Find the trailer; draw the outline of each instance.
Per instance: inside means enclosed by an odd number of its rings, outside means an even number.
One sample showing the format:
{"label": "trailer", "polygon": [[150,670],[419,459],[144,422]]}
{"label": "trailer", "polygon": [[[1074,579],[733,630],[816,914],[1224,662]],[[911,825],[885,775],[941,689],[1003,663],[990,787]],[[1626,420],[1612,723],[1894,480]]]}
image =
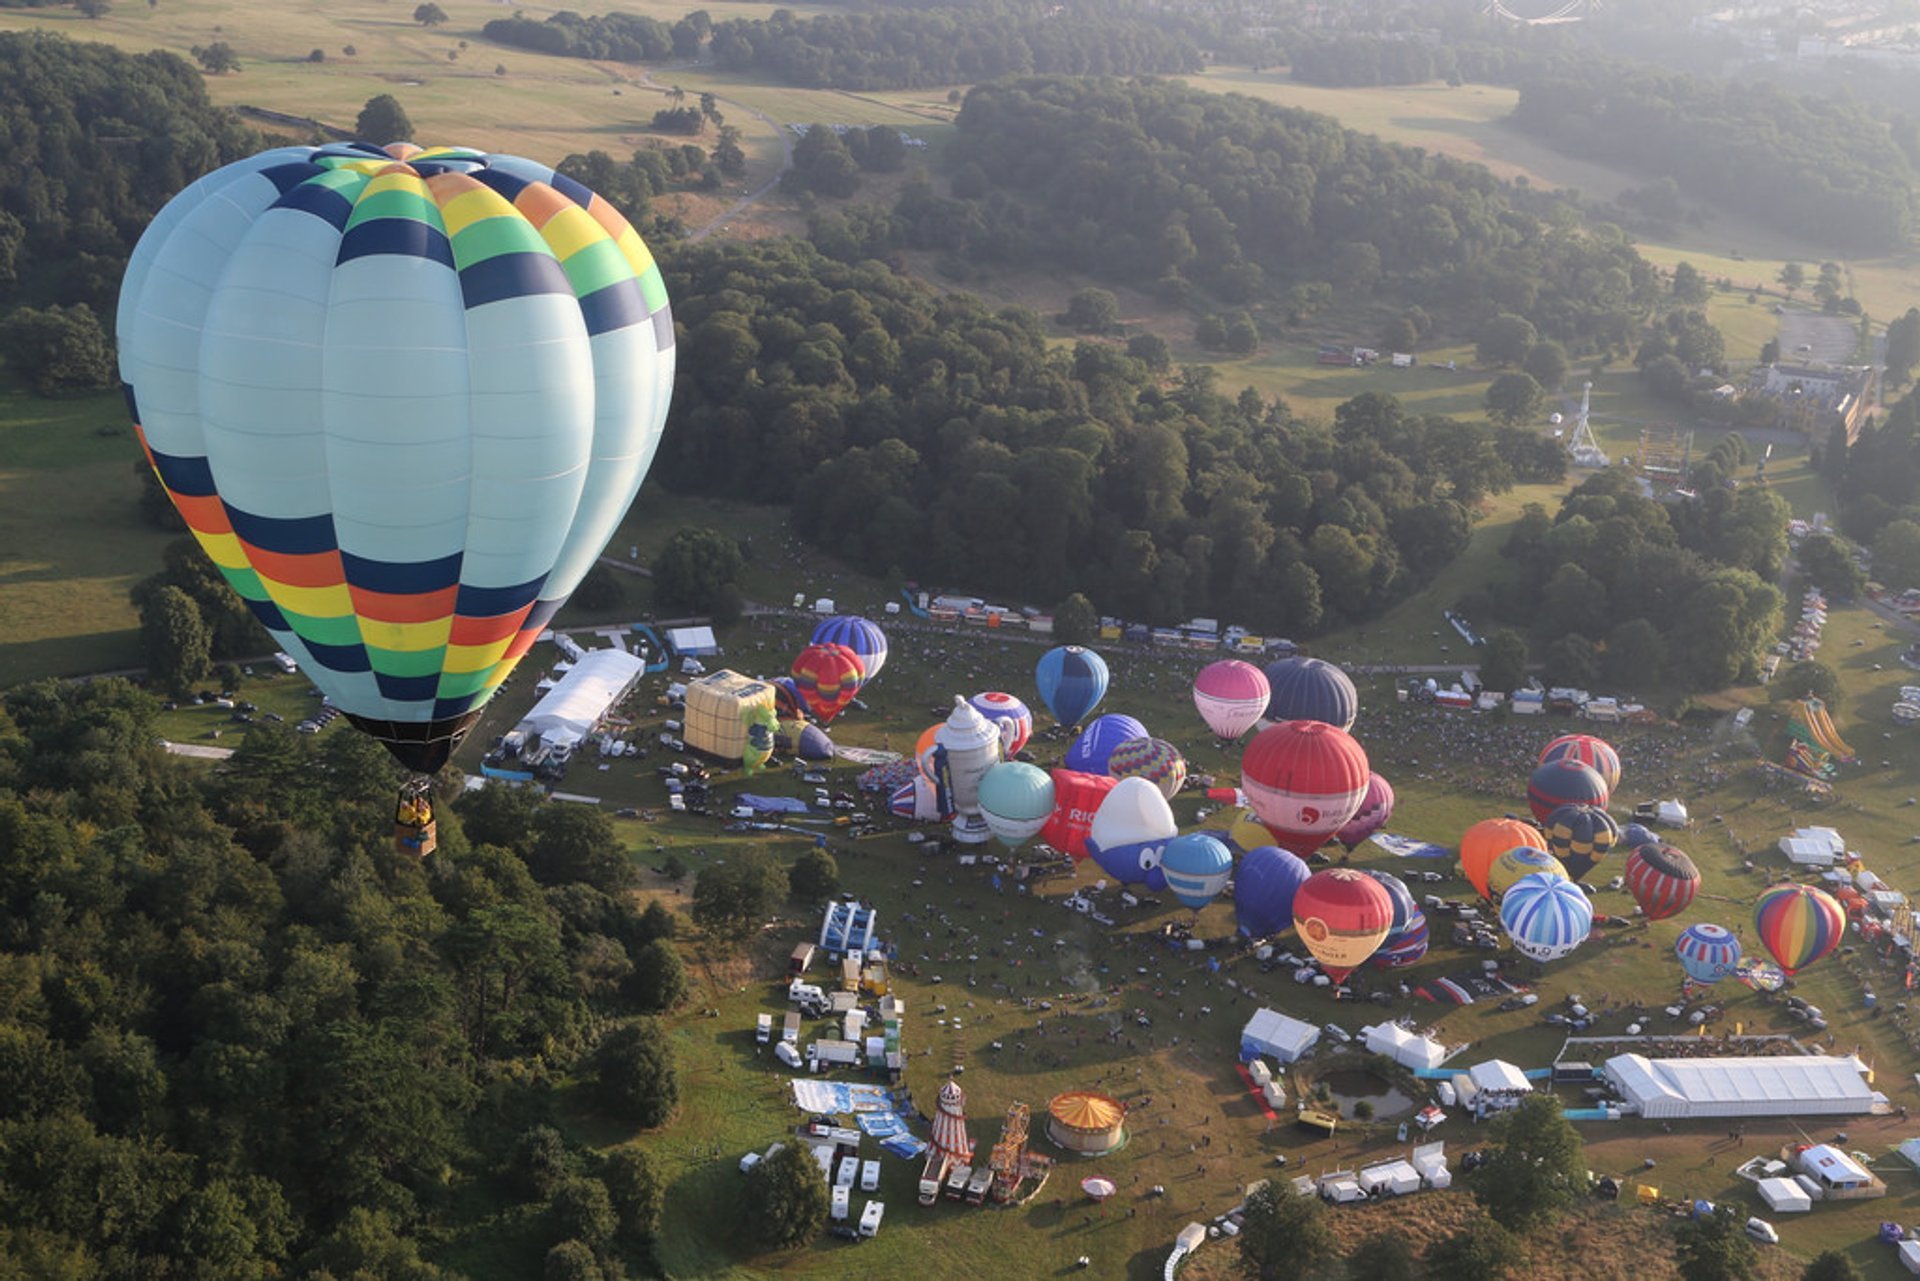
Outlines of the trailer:
{"label": "trailer", "polygon": [[817,948],[816,944],[809,942],[802,942],[795,945],[790,955],[789,974],[795,978],[804,975],[812,964]]}
{"label": "trailer", "polygon": [[982,1205],[985,1200],[992,1183],[992,1170],[984,1166],[973,1171],[965,1191],[965,1202],[971,1205]]}
{"label": "trailer", "polygon": [[761,1013],[757,1016],[756,1027],[756,1043],[761,1044],[768,1044],[772,1038],[772,1016],[767,1013]]}
{"label": "trailer", "polygon": [[822,1065],[858,1066],[860,1062],[860,1050],[858,1045],[850,1041],[834,1039],[822,1039],[812,1043],[809,1049],[809,1058]]}
{"label": "trailer", "polygon": [[884,1212],[884,1203],[878,1200],[869,1200],[865,1205],[859,1224],[859,1232],[862,1237],[869,1238],[876,1236],[879,1230]]}
{"label": "trailer", "polygon": [[789,1011],[785,1014],[782,1032],[782,1043],[790,1045],[797,1044],[798,1037],[801,1029],[801,1017],[798,1011]]}
{"label": "trailer", "polygon": [[972,1173],[972,1166],[963,1164],[954,1166],[948,1174],[945,1186],[945,1196],[951,1200],[960,1200],[964,1198]]}
{"label": "trailer", "polygon": [[849,1217],[850,1197],[850,1190],[844,1186],[837,1186],[832,1189],[831,1196],[831,1218],[836,1221],[844,1221]]}

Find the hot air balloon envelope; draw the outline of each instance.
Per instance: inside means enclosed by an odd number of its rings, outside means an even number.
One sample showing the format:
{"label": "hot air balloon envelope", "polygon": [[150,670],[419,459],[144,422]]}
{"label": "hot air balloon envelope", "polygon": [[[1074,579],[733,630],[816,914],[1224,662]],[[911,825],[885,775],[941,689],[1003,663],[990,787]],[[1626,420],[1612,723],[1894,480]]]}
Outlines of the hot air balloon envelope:
{"label": "hot air balloon envelope", "polygon": [[1012,760],[1027,744],[1031,736],[1033,725],[1032,713],[1024,702],[1010,694],[997,691],[977,693],[970,700],[978,711],[998,728],[1002,737],[1002,755],[1004,760]]}
{"label": "hot air balloon envelope", "polygon": [[1378,773],[1370,773],[1367,789],[1359,808],[1351,819],[1334,833],[1335,837],[1347,850],[1351,851],[1385,825],[1390,819],[1395,801],[1392,785]]}
{"label": "hot air balloon envelope", "polygon": [[1489,897],[1488,874],[1494,862],[1508,850],[1519,847],[1546,848],[1545,837],[1530,824],[1511,818],[1485,819],[1469,828],[1463,836],[1460,849],[1462,872],[1483,898]]}
{"label": "hot air balloon envelope", "polygon": [[1419,909],[1409,888],[1400,878],[1389,873],[1373,869],[1361,869],[1364,874],[1378,881],[1388,893],[1392,906],[1392,919],[1390,925],[1390,935],[1401,930]]}
{"label": "hot air balloon envelope", "polygon": [[1536,820],[1543,822],[1557,809],[1565,805],[1582,804],[1605,809],[1609,799],[1609,790],[1603,777],[1595,770],[1574,760],[1555,759],[1536,766],[1529,779],[1528,788],[1529,806]]}
{"label": "hot air balloon envelope", "polygon": [[1358,697],[1351,678],[1338,666],[1316,658],[1292,657],[1270,664],[1264,672],[1270,687],[1270,696],[1264,719],[1273,724],[1296,720],[1322,721],[1344,731],[1350,729],[1357,715]]}
{"label": "hot air balloon envelope", "polygon": [[1192,833],[1176,837],[1166,845],[1160,865],[1167,887],[1182,904],[1197,911],[1212,901],[1223,889],[1233,874],[1232,855],[1223,841],[1207,833]]}
{"label": "hot air balloon envelope", "polygon": [[1331,979],[1338,983],[1376,952],[1391,930],[1393,911],[1389,893],[1379,882],[1352,868],[1329,868],[1313,873],[1295,894],[1292,911],[1297,934]]}
{"label": "hot air balloon envelope", "polygon": [[1103,870],[1125,884],[1145,884],[1151,889],[1158,891],[1165,883],[1160,867],[1166,845],[1177,835],[1177,824],[1166,799],[1151,783],[1139,778],[1117,780],[1095,814],[1085,845],[1087,850]]}
{"label": "hot air balloon envelope", "polygon": [[335,706],[417,773],[436,771],[593,563],[636,495],[657,447],[673,383],[674,331],[660,270],[632,227],[604,198],[537,161],[462,148],[346,143],[277,148],[213,171],[174,197],[147,226],[123,273],[116,326],[122,387],[145,456],[200,545],[256,618]]}
{"label": "hot air balloon envelope", "polygon": [[1537,961],[1548,962],[1567,955],[1589,936],[1594,912],[1586,894],[1570,881],[1534,874],[1519,878],[1505,893],[1500,904],[1500,922],[1519,952]]}
{"label": "hot air balloon envelope", "polygon": [[1393,931],[1371,959],[1372,964],[1380,968],[1401,968],[1415,964],[1427,954],[1431,940],[1427,919],[1421,909],[1416,907],[1405,925]]}
{"label": "hot air balloon envelope", "polygon": [[1135,738],[1123,743],[1113,750],[1109,758],[1107,772],[1117,778],[1141,777],[1152,783],[1170,800],[1179,792],[1187,776],[1187,765],[1179,750],[1165,740],[1153,738]]}
{"label": "hot air balloon envelope", "polygon": [[1621,775],[1620,759],[1614,748],[1603,739],[1588,734],[1569,734],[1554,739],[1542,750],[1538,763],[1542,764],[1555,760],[1571,760],[1591,767],[1604,779],[1610,792],[1618,787]]}
{"label": "hot air balloon envelope", "polygon": [[858,656],[846,646],[829,643],[809,644],[794,660],[791,671],[799,697],[810,714],[823,725],[827,725],[851,703],[864,679],[863,670]]}
{"label": "hot air balloon envelope", "polygon": [[1677,940],[1675,950],[1687,975],[1697,982],[1712,984],[1733,974],[1742,954],[1742,947],[1733,932],[1720,925],[1708,923],[1696,923],[1683,930]]}
{"label": "hot air balloon envelope", "polygon": [[1697,894],[1701,876],[1689,856],[1675,847],[1656,842],[1639,847],[1628,856],[1623,871],[1624,884],[1649,920],[1667,919],[1686,909]]}
{"label": "hot air balloon envelope", "polygon": [[1277,933],[1292,924],[1292,905],[1297,891],[1312,873],[1304,861],[1289,852],[1269,844],[1250,849],[1243,856],[1235,881],[1234,901],[1237,927],[1242,934],[1257,938]]}
{"label": "hot air balloon envelope", "polygon": [[1277,844],[1305,857],[1353,817],[1365,796],[1371,774],[1364,750],[1343,730],[1320,721],[1298,720],[1265,727],[1249,744],[1242,757],[1243,786],[1257,815],[1275,834]]}
{"label": "hot air balloon envelope", "polygon": [[1267,709],[1272,691],[1265,674],[1251,663],[1229,658],[1209,665],[1195,677],[1192,694],[1196,709],[1210,730],[1219,738],[1231,741],[1239,738],[1259,722]]}
{"label": "hot air balloon envelope", "polygon": [[1821,889],[1800,885],[1783,885],[1764,892],[1755,908],[1755,924],[1761,944],[1788,977],[1830,954],[1843,939],[1847,917],[1837,901]]}
{"label": "hot air balloon envelope", "polygon": [[1488,871],[1488,898],[1496,904],[1500,903],[1507,890],[1521,878],[1530,875],[1543,875],[1558,880],[1568,880],[1564,867],[1549,853],[1543,850],[1517,846],[1499,857]]}
{"label": "hot air balloon envelope", "polygon": [[831,760],[835,753],[834,745],[825,731],[814,725],[806,725],[798,733],[794,749],[797,755],[806,760]]}
{"label": "hot air balloon envelope", "polygon": [[1225,821],[1225,827],[1219,832],[1233,850],[1244,855],[1259,847],[1273,845],[1276,838],[1251,810],[1246,808],[1235,808],[1223,812],[1221,816]]}
{"label": "hot air balloon envelope", "polygon": [[1616,845],[1620,836],[1620,826],[1605,810],[1591,805],[1578,804],[1558,807],[1548,816],[1541,829],[1547,840],[1547,849],[1561,860],[1571,877],[1581,878]]}
{"label": "hot air balloon envelope", "polygon": [[876,678],[888,658],[888,644],[884,633],[878,625],[862,617],[843,615],[829,618],[816,625],[810,642],[839,644],[849,649],[859,658],[863,673],[862,686]]}
{"label": "hot air balloon envelope", "polygon": [[1055,790],[1052,778],[1039,767],[1019,762],[1002,762],[989,769],[980,782],[979,803],[981,812],[995,838],[1010,849],[1016,850],[1040,832],[1052,816],[1055,806]]}
{"label": "hot air balloon envelope", "polygon": [[1109,677],[1106,663],[1096,652],[1077,646],[1063,646],[1048,651],[1042,655],[1036,667],[1036,685],[1043,703],[1063,727],[1077,725],[1098,705],[1107,690]]}
{"label": "hot air balloon envelope", "polygon": [[1042,840],[1051,847],[1069,855],[1076,861],[1085,859],[1089,853],[1086,842],[1094,820],[1103,802],[1118,782],[1109,776],[1054,769],[1049,772],[1055,786],[1055,809],[1040,833]]}
{"label": "hot air balloon envelope", "polygon": [[1109,762],[1114,751],[1129,740],[1148,737],[1146,727],[1133,717],[1119,714],[1108,714],[1099,717],[1089,724],[1069,748],[1062,762],[1064,768],[1087,773],[1110,773]]}

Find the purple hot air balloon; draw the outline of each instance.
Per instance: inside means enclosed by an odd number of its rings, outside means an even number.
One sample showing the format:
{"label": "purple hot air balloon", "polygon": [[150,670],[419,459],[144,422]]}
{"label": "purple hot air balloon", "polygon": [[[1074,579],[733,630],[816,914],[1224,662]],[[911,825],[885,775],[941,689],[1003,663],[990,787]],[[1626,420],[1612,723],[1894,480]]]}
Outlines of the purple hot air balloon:
{"label": "purple hot air balloon", "polygon": [[1292,925],[1292,906],[1295,893],[1311,874],[1311,869],[1298,857],[1271,844],[1250,849],[1242,858],[1235,880],[1234,902],[1238,929],[1242,934],[1256,938],[1276,933]]}
{"label": "purple hot air balloon", "polygon": [[1349,822],[1335,832],[1335,838],[1350,852],[1385,825],[1390,819],[1395,801],[1394,791],[1390,783],[1377,772],[1370,772],[1368,787],[1360,808]]}
{"label": "purple hot air balloon", "polygon": [[1135,718],[1122,714],[1105,714],[1090,723],[1069,748],[1062,762],[1064,768],[1084,773],[1105,774],[1109,772],[1110,759],[1116,749],[1130,740],[1149,738],[1147,728]]}

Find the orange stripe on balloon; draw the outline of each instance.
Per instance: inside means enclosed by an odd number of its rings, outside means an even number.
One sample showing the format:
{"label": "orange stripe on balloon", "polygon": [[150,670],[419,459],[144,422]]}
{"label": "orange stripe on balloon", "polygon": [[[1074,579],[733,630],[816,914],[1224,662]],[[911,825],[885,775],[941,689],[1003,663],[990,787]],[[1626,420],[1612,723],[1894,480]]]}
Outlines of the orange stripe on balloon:
{"label": "orange stripe on balloon", "polygon": [[500,661],[503,666],[515,662],[529,651],[539,634],[538,629],[528,629],[521,632],[507,648]]}
{"label": "orange stripe on balloon", "polygon": [[511,613],[497,616],[479,617],[457,616],[453,619],[449,644],[476,647],[496,643],[517,631],[531,608],[529,605]]}
{"label": "orange stripe on balloon", "polygon": [[434,622],[447,618],[452,613],[458,592],[458,585],[434,591],[404,594],[380,592],[349,584],[349,591],[356,614],[369,620],[405,624]]}
{"label": "orange stripe on balloon", "polygon": [[631,225],[621,212],[609,201],[596,193],[586,207],[586,211],[613,237],[617,239],[624,233],[632,230]]}
{"label": "orange stripe on balloon", "polygon": [[417,145],[406,141],[400,141],[385,145],[382,149],[386,154],[399,161],[404,161],[421,153],[423,149]]}
{"label": "orange stripe on balloon", "polygon": [[216,495],[195,496],[169,493],[172,501],[189,527],[197,533],[208,534],[227,534],[233,531],[223,501]]}
{"label": "orange stripe on balloon", "polygon": [[514,197],[513,204],[535,227],[543,227],[551,218],[568,209],[577,207],[572,200],[551,186],[538,182],[531,182]]}
{"label": "orange stripe on balloon", "polygon": [[279,553],[261,549],[241,538],[240,543],[252,568],[264,578],[290,587],[307,588],[325,588],[341,585],[346,579],[338,550],[301,554]]}

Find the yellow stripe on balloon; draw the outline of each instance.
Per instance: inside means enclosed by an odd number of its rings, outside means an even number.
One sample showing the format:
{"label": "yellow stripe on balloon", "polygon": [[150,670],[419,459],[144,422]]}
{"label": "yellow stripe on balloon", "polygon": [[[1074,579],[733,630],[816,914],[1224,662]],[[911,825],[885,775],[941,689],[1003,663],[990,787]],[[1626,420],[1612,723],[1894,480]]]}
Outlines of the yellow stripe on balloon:
{"label": "yellow stripe on balloon", "polygon": [[402,192],[411,194],[432,203],[426,184],[416,173],[404,169],[390,168],[372,179],[357,200],[364,200],[371,196],[385,192]]}
{"label": "yellow stripe on balloon", "polygon": [[556,257],[563,261],[581,249],[607,239],[606,231],[584,209],[574,206],[562,210],[549,219],[540,229],[542,236]]}
{"label": "yellow stripe on balloon", "polygon": [[[491,189],[467,178],[464,184],[467,188],[439,206],[447,235],[452,238],[473,223],[489,218],[505,216],[516,217],[520,216],[512,204]],[[445,180],[463,175],[448,175],[436,181],[435,190],[444,195],[445,188],[456,185]]]}
{"label": "yellow stripe on balloon", "polygon": [[415,652],[437,649],[446,645],[451,631],[451,617],[426,622],[404,623],[369,619],[362,615],[358,620],[358,626],[365,644],[371,647],[392,651]]}
{"label": "yellow stripe on balloon", "polygon": [[216,565],[225,569],[246,569],[251,567],[237,536],[231,532],[217,533],[208,533],[197,531],[192,531],[202,548]]}
{"label": "yellow stripe on balloon", "polygon": [[632,268],[636,277],[644,275],[653,265],[654,259],[649,249],[637,233],[630,227],[614,239]]}
{"label": "yellow stripe on balloon", "polygon": [[448,645],[443,669],[448,672],[468,673],[484,671],[498,664],[514,637],[510,635],[498,641],[483,645]]}
{"label": "yellow stripe on balloon", "polygon": [[310,617],[321,618],[352,616],[355,611],[349,587],[344,583],[320,587],[300,587],[277,582],[262,575],[261,581],[270,598],[285,610]]}

